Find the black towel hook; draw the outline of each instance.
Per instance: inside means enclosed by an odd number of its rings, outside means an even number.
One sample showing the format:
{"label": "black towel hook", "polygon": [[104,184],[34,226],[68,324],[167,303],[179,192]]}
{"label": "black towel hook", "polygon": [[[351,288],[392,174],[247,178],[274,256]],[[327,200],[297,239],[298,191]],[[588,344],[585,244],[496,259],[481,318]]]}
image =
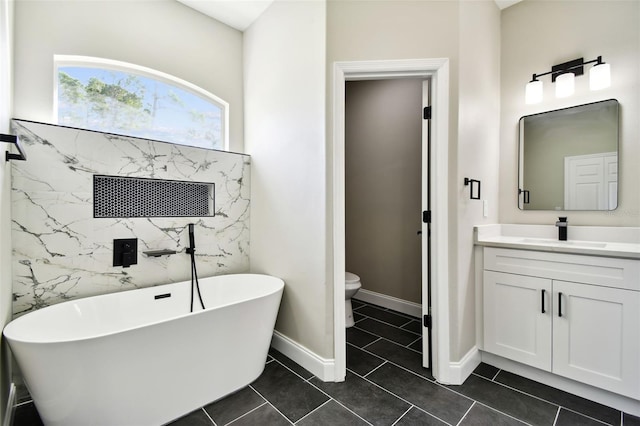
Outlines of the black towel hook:
{"label": "black towel hook", "polygon": [[19,152],[18,154],[11,153],[8,151],[6,151],[5,156],[5,161],[16,160],[26,161],[26,153],[20,143],[18,136],[5,134],[0,134],[0,142],[11,143],[15,145]]}

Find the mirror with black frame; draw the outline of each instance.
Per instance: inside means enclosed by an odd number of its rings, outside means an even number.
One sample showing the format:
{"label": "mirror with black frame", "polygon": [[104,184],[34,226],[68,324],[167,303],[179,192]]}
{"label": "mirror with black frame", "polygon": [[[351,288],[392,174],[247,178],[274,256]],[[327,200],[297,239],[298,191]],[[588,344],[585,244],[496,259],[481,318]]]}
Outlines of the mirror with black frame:
{"label": "mirror with black frame", "polygon": [[521,210],[553,210],[560,211],[583,210],[614,210],[618,204],[618,172],[619,104],[617,100],[611,99],[522,117],[519,121],[519,151],[518,206]]}

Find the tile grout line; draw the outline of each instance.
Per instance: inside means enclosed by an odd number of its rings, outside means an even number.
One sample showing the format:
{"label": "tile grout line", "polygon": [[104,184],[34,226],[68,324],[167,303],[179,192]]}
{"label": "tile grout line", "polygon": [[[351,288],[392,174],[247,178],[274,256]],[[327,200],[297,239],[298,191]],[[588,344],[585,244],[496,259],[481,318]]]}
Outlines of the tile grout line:
{"label": "tile grout line", "polygon": [[464,414],[461,419],[460,419],[456,425],[456,426],[460,426],[460,425],[462,422],[466,417],[474,406],[476,405],[477,401],[473,400],[473,402],[466,412]]}
{"label": "tile grout line", "polygon": [[510,414],[501,411],[497,409],[479,401],[474,400],[477,404],[482,406],[490,410],[497,412],[501,414],[517,421],[525,425],[531,426],[531,424]]}
{"label": "tile grout line", "polygon": [[606,422],[602,420],[597,419],[581,412],[559,405],[559,409],[563,409],[566,411],[572,412],[574,413],[592,420],[605,425],[611,426],[611,424]]}
{"label": "tile grout line", "polygon": [[274,361],[275,361],[283,367],[288,370],[299,378],[303,380],[303,381],[307,381],[316,376],[312,375],[309,379],[306,379],[302,376],[286,365],[275,358],[274,357]]}
{"label": "tile grout line", "polygon": [[554,419],[553,426],[556,426],[560,411],[561,407],[559,406],[557,410],[556,415]]}
{"label": "tile grout line", "polygon": [[[410,405],[414,405],[414,404],[405,399],[391,391],[374,382],[367,378],[360,375],[354,371],[347,368],[347,371],[349,371],[353,374],[368,382],[369,383],[393,396]],[[449,423],[429,412],[425,410],[421,409],[422,411],[439,420],[449,425]],[[387,361],[388,363],[392,364],[391,362]],[[419,410],[421,408],[416,406]],[[427,379],[422,378],[426,381]],[[464,397],[468,399],[468,397]]]}
{"label": "tile grout line", "polygon": [[[367,319],[378,322],[389,327],[392,327],[400,331],[402,331],[410,334],[413,335],[422,337],[422,335],[395,325],[381,320],[374,317],[370,317],[362,314],[360,314],[366,317],[359,321],[362,321],[366,319]],[[369,331],[368,332],[372,334],[374,334]]]}
{"label": "tile grout line", "polygon": [[[603,424],[608,425],[608,423],[590,416],[590,415],[564,406],[559,403],[553,402],[536,395],[532,394],[498,381],[491,380],[481,375],[475,373],[471,373],[478,377],[484,379],[508,389],[518,392],[522,394],[536,399],[552,405],[557,406],[566,410],[590,419]],[[613,410],[620,411],[622,416],[623,411],[615,409]],[[587,400],[587,401],[594,402],[594,401]],[[493,377],[497,377],[497,375]]]}
{"label": "tile grout line", "polygon": [[[382,338],[383,337],[375,336],[378,337],[377,339],[367,344],[360,348],[360,349],[364,349],[373,344],[381,340]],[[345,342],[348,344],[350,344],[351,343]],[[352,344],[351,344],[353,346],[358,347]]]}
{"label": "tile grout line", "polygon": [[401,415],[400,416],[395,422],[391,424],[391,426],[395,426],[410,410],[415,406],[413,404]]}
{"label": "tile grout line", "polygon": [[[347,347],[351,346],[352,347],[366,353],[367,354],[372,356],[383,361],[388,361],[387,359],[373,353],[369,351],[364,347],[359,347],[348,342],[346,342]],[[377,341],[381,340],[382,339],[378,339]],[[376,342],[370,343],[372,344]],[[365,345],[368,346],[370,345]]]}
{"label": "tile grout line", "polygon": [[404,346],[405,348],[413,350],[410,346],[414,344],[420,340],[422,339],[422,337],[418,337],[417,339],[405,346]]}
{"label": "tile grout line", "polygon": [[371,307],[378,310],[391,313],[399,317],[412,319],[416,320],[420,320],[420,316],[415,316],[389,308],[378,305],[368,302],[363,301],[358,299],[351,299],[356,300],[362,305],[357,308],[361,308],[367,306]]}
{"label": "tile grout line", "polygon": [[498,385],[503,387],[533,398],[546,403],[556,406],[561,407],[561,405],[557,403],[552,402],[540,397],[526,392],[516,388],[500,382],[496,381],[489,380],[489,379],[483,376],[475,374],[478,377],[482,379]]}
{"label": "tile grout line", "polygon": [[369,375],[371,374],[380,368],[384,365],[388,363],[389,363],[389,361],[385,359],[383,359],[383,362],[379,365],[361,377],[365,378]]}
{"label": "tile grout line", "polygon": [[218,426],[216,422],[215,422],[209,414],[204,408],[204,406],[200,408],[205,414],[208,419],[212,422],[213,426]]}
{"label": "tile grout line", "polygon": [[[259,392],[250,384],[249,387],[261,397],[265,400],[265,404],[267,404],[270,406],[277,412],[287,421],[291,424],[293,425],[293,422],[276,407],[263,395]],[[249,412],[255,411],[258,407],[254,409]],[[245,413],[242,417],[248,414],[249,413]],[[260,405],[263,406],[264,404]]]}
{"label": "tile grout line", "polygon": [[[407,403],[415,406],[419,410],[432,417],[448,425],[452,424],[444,420],[432,413],[420,407],[401,397],[393,392],[374,382],[368,378],[364,377],[352,370],[347,369],[352,373],[373,385],[377,387]],[[406,371],[407,372],[412,374],[421,379],[439,386],[447,390],[450,390],[444,386],[438,383],[422,376],[414,372],[387,360],[387,364],[388,363]],[[454,392],[460,396],[473,402],[476,401],[467,396]]]}
{"label": "tile grout line", "polygon": [[13,405],[15,406],[12,407],[16,408],[21,407],[23,405],[30,404],[28,403],[33,403],[35,407],[35,404],[33,400],[34,399],[29,399],[31,400],[21,402]]}
{"label": "tile grout line", "polygon": [[495,380],[499,374],[499,373],[503,370],[499,369],[498,370],[495,374],[491,380],[492,381],[496,382],[495,381]]}
{"label": "tile grout line", "polygon": [[223,426],[229,425],[230,424],[238,420],[243,417],[244,417],[258,409],[267,404],[267,401],[265,399],[264,402],[257,406],[253,408],[239,416],[230,421],[226,422]]}
{"label": "tile grout line", "polygon": [[333,397],[310,381],[310,380],[314,378],[316,376],[314,376],[309,379],[306,382],[317,390],[322,393],[329,398],[329,401],[333,401],[347,410],[354,415],[362,420],[366,423],[370,425],[372,425],[371,423],[362,417],[357,413]]}
{"label": "tile grout line", "polygon": [[318,410],[332,401],[332,399],[328,399],[328,400],[321,404],[317,407],[312,410],[296,421],[294,424],[296,424],[298,423],[310,415]]}
{"label": "tile grout line", "polygon": [[[392,343],[398,346],[412,351],[418,354],[422,355],[421,351],[418,351],[402,344],[381,336],[376,335],[368,331],[362,329],[356,326],[353,327],[359,330],[366,332],[378,338],[376,340],[369,343],[359,348],[363,349],[379,341],[380,340],[384,340],[388,342]],[[410,345],[416,342],[414,341],[410,343]],[[422,337],[419,337],[416,341],[420,339]],[[359,347],[357,346],[352,344],[352,346]]]}
{"label": "tile grout line", "polygon": [[434,378],[433,380],[421,375],[416,372],[409,369],[403,366],[385,358],[381,357],[370,351],[364,348],[359,348],[368,354],[384,360],[388,363],[397,367],[414,375],[418,377],[426,380],[432,383],[435,383],[442,387],[449,389],[444,386],[437,383]]}
{"label": "tile grout line", "polygon": [[404,323],[400,326],[387,322],[378,318],[373,317],[359,312],[356,312],[360,315],[364,317],[363,319],[359,320],[360,321],[367,319],[374,320],[388,326],[393,327],[399,330],[404,331],[415,335],[419,334],[401,327],[404,326],[410,323],[411,322],[415,321],[415,319],[410,319],[405,323]]}

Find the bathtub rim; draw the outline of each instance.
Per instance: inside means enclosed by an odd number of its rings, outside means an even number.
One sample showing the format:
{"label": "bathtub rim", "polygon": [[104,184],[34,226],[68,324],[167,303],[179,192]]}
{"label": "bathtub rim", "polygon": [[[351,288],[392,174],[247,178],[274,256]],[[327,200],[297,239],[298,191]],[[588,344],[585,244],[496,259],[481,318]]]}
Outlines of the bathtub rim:
{"label": "bathtub rim", "polygon": [[183,284],[191,285],[191,280],[160,284],[147,287],[125,290],[79,298],[58,303],[41,308],[27,313],[17,318],[13,319],[6,325],[2,331],[3,337],[7,339],[9,343],[14,342],[23,344],[49,345],[89,341],[116,335],[161,324],[204,313],[264,298],[283,292],[285,284],[283,279],[272,275],[253,273],[240,273],[236,274],[225,274],[199,278],[200,281],[208,278],[239,277],[243,276],[268,278],[278,283],[277,287],[273,290],[254,298],[243,299],[215,306],[214,308],[208,308],[169,317],[158,321],[148,322],[132,327],[124,327],[115,331],[98,333],[88,336],[64,338],[54,340],[28,339],[11,332],[17,327],[14,323],[19,323],[24,318],[32,314],[46,315],[40,312],[46,312],[49,308],[58,309],[66,309],[59,307],[71,304],[89,300],[94,298],[107,297],[118,297],[125,293],[137,291],[148,291],[166,286]]}

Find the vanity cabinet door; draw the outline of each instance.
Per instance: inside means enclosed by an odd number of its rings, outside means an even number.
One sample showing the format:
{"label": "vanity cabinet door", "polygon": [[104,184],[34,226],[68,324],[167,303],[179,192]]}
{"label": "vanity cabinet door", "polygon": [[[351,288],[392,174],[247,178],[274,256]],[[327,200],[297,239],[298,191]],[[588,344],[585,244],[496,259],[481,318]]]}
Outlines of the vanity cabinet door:
{"label": "vanity cabinet door", "polygon": [[484,270],[484,350],[507,358],[549,371],[551,370],[551,323],[552,319],[551,308],[551,280],[526,276]]}
{"label": "vanity cabinet door", "polygon": [[637,399],[640,398],[640,292],[561,281],[553,281],[553,372],[560,375]]}

